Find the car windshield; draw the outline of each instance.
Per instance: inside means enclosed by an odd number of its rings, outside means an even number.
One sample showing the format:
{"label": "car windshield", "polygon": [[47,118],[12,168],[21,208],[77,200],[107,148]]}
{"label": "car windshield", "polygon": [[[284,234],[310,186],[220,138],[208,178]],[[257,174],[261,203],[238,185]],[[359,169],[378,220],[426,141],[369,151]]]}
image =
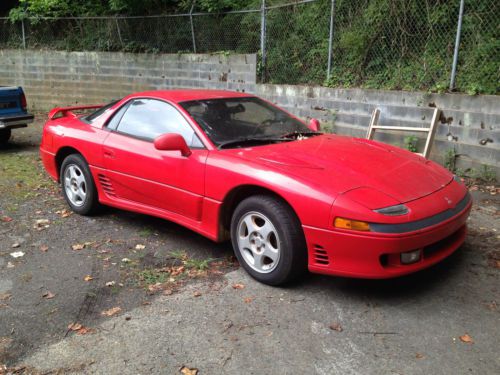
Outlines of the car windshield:
{"label": "car windshield", "polygon": [[221,147],[236,147],[247,142],[256,142],[263,145],[267,141],[272,142],[292,140],[294,135],[299,136],[315,134],[303,123],[277,108],[256,97],[247,97],[243,98],[228,98],[190,101],[181,103],[181,105],[201,127],[216,146]]}

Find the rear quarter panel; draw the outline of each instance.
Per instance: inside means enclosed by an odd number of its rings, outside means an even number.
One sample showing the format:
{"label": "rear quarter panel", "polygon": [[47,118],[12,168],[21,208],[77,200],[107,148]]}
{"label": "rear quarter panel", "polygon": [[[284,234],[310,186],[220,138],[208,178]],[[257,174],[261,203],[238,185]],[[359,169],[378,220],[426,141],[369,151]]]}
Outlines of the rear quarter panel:
{"label": "rear quarter panel", "polygon": [[[108,133],[98,127],[95,127],[85,123],[75,116],[69,116],[49,121],[45,124],[40,149],[42,155],[42,159],[54,159],[51,163],[55,164],[55,158],[58,152],[66,147],[72,148],[79,152],[85,159],[90,166],[102,167],[102,157],[101,146]],[[59,171],[55,170],[56,176],[54,176],[54,165],[46,166],[51,175],[57,179]]]}

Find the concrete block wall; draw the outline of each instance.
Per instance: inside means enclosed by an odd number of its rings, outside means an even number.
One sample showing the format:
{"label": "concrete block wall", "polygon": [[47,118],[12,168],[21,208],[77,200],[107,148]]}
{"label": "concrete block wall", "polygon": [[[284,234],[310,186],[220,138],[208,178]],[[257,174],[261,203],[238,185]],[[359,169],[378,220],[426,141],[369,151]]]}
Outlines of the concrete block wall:
{"label": "concrete block wall", "polygon": [[[489,166],[500,178],[500,96],[472,96],[457,94],[432,94],[421,92],[413,92],[353,89],[336,89],[316,86],[270,85],[257,85],[256,94],[273,102],[293,113],[304,118],[317,118],[335,133],[365,138],[373,109],[377,107],[382,111],[378,124],[398,126],[429,127],[435,106],[442,110],[431,155],[432,160],[444,163],[446,152],[453,148],[458,155],[457,166],[462,169],[473,168],[477,171],[484,165]],[[378,132],[375,139],[404,146],[404,136],[409,135],[419,136],[418,132],[397,136]],[[422,150],[425,143],[423,139],[418,143]]]}
{"label": "concrete block wall", "polygon": [[99,103],[124,96],[132,92],[172,88],[202,88],[236,90],[255,89],[256,75],[256,56],[252,54],[248,55],[228,55],[218,54],[210,55],[188,54],[143,54],[96,52],[82,52],[3,50],[0,53],[0,85],[19,85],[24,87],[31,107],[35,110],[44,110],[57,106],[87,103]]}
{"label": "concrete block wall", "polygon": [[[35,110],[46,110],[56,106],[102,103],[138,91],[159,89],[188,88],[226,89],[254,93],[275,103],[303,118],[314,117],[319,119],[326,128],[340,134],[364,137],[374,108],[378,106],[381,110],[380,123],[388,125],[417,126],[429,126],[434,106],[441,108],[442,113],[431,158],[443,163],[447,150],[454,149],[459,155],[458,166],[464,169],[468,167],[479,169],[483,164],[492,167],[500,179],[500,96],[470,96],[466,95],[356,89],[341,89],[307,86],[257,84],[257,63],[255,55],[193,54],[144,54],[93,52],[72,52],[1,50],[0,55],[0,85],[20,85],[24,87],[31,108]],[[403,144],[403,136],[391,136],[381,133],[376,139]]]}

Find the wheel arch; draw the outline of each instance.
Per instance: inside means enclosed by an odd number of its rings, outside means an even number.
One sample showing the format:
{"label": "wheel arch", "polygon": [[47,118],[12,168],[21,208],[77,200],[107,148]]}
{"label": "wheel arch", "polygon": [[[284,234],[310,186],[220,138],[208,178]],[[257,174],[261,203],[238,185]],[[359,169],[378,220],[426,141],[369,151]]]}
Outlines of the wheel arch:
{"label": "wheel arch", "polygon": [[219,233],[219,240],[222,241],[230,239],[230,231],[232,214],[240,202],[247,198],[257,195],[265,195],[273,197],[280,201],[290,208],[300,224],[300,220],[293,206],[281,195],[269,188],[257,185],[249,185],[242,185],[235,187],[227,193],[223,200],[223,202],[220,210],[219,221],[220,228]]}
{"label": "wheel arch", "polygon": [[76,148],[69,146],[64,146],[59,149],[56,154],[55,159],[57,175],[57,180],[60,181],[60,170],[63,162],[66,157],[72,154],[78,154],[82,156],[83,158],[83,155]]}

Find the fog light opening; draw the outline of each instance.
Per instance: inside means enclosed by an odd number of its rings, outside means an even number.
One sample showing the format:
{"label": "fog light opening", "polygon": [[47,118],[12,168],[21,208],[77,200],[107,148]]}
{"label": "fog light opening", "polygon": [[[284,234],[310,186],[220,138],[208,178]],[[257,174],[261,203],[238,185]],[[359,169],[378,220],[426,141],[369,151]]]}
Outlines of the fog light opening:
{"label": "fog light opening", "polygon": [[410,251],[410,252],[401,253],[400,258],[401,263],[406,265],[415,263],[419,261],[420,261],[421,257],[422,257],[422,253],[421,249],[417,249],[419,250]]}

